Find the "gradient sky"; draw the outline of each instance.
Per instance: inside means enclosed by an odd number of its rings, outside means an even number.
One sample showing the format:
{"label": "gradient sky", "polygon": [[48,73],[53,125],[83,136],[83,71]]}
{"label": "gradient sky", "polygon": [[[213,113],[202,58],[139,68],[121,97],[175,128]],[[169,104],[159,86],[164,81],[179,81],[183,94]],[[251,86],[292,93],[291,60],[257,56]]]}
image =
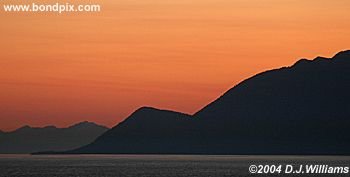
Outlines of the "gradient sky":
{"label": "gradient sky", "polygon": [[[112,127],[140,106],[150,106],[179,111],[192,114],[242,80],[264,70],[291,65],[299,58],[313,58],[319,55],[330,57],[340,50],[350,49],[350,0],[188,0],[101,0],[102,12],[98,13],[51,14],[7,13],[0,11],[0,129],[9,131],[27,124],[33,126],[55,125],[63,127],[76,122],[87,120]],[[0,4],[14,1],[4,0]]]}

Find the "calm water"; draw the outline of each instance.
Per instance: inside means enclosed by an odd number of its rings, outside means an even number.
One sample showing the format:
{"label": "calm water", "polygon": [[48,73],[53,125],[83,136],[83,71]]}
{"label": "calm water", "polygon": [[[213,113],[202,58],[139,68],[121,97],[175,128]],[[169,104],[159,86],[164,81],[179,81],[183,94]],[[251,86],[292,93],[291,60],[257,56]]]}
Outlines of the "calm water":
{"label": "calm water", "polygon": [[[277,175],[273,175],[249,174],[248,167],[253,164],[273,164],[278,165],[291,164],[295,165],[310,164],[323,164],[337,166],[350,166],[350,157],[322,156],[216,156],[194,155],[93,155],[63,156],[59,155],[55,156],[41,156],[19,155],[0,155],[0,177],[234,177],[257,176],[323,176],[321,175],[287,175],[283,174]],[[325,176],[350,176],[350,174],[334,175],[322,175]]]}

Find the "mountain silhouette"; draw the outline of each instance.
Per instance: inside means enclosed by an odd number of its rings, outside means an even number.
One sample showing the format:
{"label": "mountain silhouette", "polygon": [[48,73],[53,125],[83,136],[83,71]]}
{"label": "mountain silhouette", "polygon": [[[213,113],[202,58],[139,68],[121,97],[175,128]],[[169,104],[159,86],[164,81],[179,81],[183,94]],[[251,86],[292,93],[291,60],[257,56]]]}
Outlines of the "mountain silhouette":
{"label": "mountain silhouette", "polygon": [[116,153],[114,152],[123,153],[165,153],[184,152],[189,150],[186,145],[191,139],[189,138],[183,138],[188,135],[193,137],[194,132],[193,127],[193,121],[191,116],[182,113],[172,112],[174,111],[161,110],[149,107],[143,107],[138,109],[122,122],[115,127],[109,130],[101,136],[94,142],[77,150],[71,152],[84,153]]}
{"label": "mountain silhouette", "polygon": [[317,57],[313,60],[301,59],[292,66],[261,73],[242,82],[228,91],[219,98],[198,112],[194,116],[202,121],[204,137],[213,141],[207,146],[209,152],[212,148],[219,148],[221,152],[228,153],[239,152],[237,153],[260,154],[341,154],[350,152],[350,132],[348,128],[350,124],[350,50],[339,53],[332,58]]}
{"label": "mountain silhouette", "polygon": [[330,58],[318,57],[313,60],[301,59],[292,66],[268,71],[256,75],[240,83],[192,116],[170,111],[159,110],[152,108],[142,108],[134,112],[124,121],[105,133],[91,144],[64,153],[138,153],[151,154],[155,153],[184,154],[340,154],[350,154],[350,51],[343,51]]}
{"label": "mountain silhouette", "polygon": [[54,126],[48,126],[41,128],[36,128],[28,126],[24,126],[14,131],[10,132],[4,132],[0,133],[0,153],[10,153],[14,154],[23,153],[30,153],[42,151],[62,151],[77,148],[92,142],[99,136],[103,133],[108,130],[106,127],[98,125],[94,123],[90,122],[82,122],[71,126],[67,128],[58,128]]}

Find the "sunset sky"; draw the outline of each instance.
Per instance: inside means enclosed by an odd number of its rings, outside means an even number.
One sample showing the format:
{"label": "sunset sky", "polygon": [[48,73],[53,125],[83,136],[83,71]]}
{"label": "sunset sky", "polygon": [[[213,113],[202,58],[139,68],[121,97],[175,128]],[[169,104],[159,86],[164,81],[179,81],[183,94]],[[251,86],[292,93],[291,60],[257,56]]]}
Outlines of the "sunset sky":
{"label": "sunset sky", "polygon": [[[42,13],[6,13],[0,10],[0,129],[10,131],[25,125],[37,126],[54,125],[62,127],[81,121],[88,120],[111,127],[122,120],[140,106],[149,106],[192,114],[244,79],[265,70],[291,65],[300,58],[313,58],[319,55],[330,57],[341,50],[350,49],[350,0],[344,0],[138,0],[92,0],[93,3],[101,3],[102,13],[70,13],[64,14]],[[14,0],[2,0],[0,4],[10,3]],[[74,3],[85,2],[82,0],[75,0]],[[36,2],[57,2],[48,0]]]}

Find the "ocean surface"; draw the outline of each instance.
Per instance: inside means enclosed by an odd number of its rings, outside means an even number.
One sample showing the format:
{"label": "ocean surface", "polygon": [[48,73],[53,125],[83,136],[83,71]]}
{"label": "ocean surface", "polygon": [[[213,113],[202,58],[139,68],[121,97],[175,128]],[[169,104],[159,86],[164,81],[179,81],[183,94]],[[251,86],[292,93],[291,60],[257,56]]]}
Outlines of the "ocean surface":
{"label": "ocean surface", "polygon": [[282,165],[283,167],[288,164],[296,166],[303,165],[320,165],[339,166],[350,167],[350,156],[234,156],[224,155],[220,156],[204,155],[50,155],[42,155],[38,156],[24,155],[0,155],[0,177],[234,177],[257,176],[350,176],[350,173],[344,174],[284,174],[284,172],[277,174],[251,174],[248,168],[252,165]]}

